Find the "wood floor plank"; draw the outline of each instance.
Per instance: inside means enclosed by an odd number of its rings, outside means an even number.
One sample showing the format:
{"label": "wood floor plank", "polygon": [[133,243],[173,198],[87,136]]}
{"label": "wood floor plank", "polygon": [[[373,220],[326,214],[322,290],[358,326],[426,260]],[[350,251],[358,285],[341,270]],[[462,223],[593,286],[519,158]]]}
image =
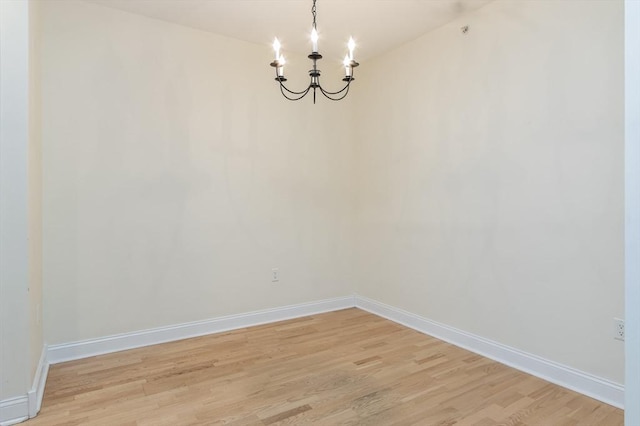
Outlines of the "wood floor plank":
{"label": "wood floor plank", "polygon": [[25,425],[289,425],[308,424],[331,425],[532,425],[579,425],[612,426],[623,425],[623,411],[355,308],[95,357],[51,366],[40,414]]}

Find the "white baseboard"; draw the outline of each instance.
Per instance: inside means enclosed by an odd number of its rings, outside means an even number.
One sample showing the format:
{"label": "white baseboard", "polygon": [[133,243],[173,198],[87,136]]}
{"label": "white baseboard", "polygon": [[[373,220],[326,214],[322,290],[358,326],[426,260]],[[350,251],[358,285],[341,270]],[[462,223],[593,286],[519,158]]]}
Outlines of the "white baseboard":
{"label": "white baseboard", "polygon": [[31,390],[25,395],[0,401],[0,426],[6,426],[16,424],[27,420],[36,416],[40,409],[44,393],[44,389],[49,368],[49,364],[47,360],[47,344],[42,347],[40,359],[35,374]]}
{"label": "white baseboard", "polygon": [[455,345],[561,386],[570,389],[619,408],[624,408],[624,386],[589,374],[572,368],[499,343],[425,318],[403,310],[372,300],[356,294],[355,299],[356,307]]}
{"label": "white baseboard", "polygon": [[28,419],[28,399],[26,395],[23,396],[7,399],[0,401],[0,426],[6,426],[16,424],[24,421]]}
{"label": "white baseboard", "polygon": [[336,298],[240,314],[164,327],[157,328],[64,344],[52,345],[48,347],[48,362],[53,364],[104,354],[199,336],[274,322],[342,309],[355,307],[354,295]]}
{"label": "white baseboard", "polygon": [[34,379],[32,389],[27,393],[28,401],[28,412],[29,418],[35,417],[40,410],[44,394],[44,390],[49,369],[48,354],[48,346],[45,344],[42,349],[41,355]]}
{"label": "white baseboard", "polygon": [[[114,352],[258,325],[342,309],[357,307],[473,352],[614,406],[624,408],[624,386],[543,358],[464,331],[428,319],[412,313],[357,295],[343,297],[271,309],[164,327],[64,344],[52,345],[48,347],[41,380],[37,393],[40,402],[48,365]],[[16,407],[23,403],[28,405],[28,399],[12,402]]]}

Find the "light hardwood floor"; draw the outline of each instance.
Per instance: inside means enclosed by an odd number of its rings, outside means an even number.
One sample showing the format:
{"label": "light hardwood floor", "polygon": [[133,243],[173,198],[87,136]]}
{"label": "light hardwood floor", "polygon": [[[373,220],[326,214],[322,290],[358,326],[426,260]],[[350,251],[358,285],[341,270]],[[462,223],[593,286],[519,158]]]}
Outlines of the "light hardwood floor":
{"label": "light hardwood floor", "polygon": [[340,311],[90,358],[51,366],[40,415],[24,424],[28,426],[89,424],[104,425],[207,425],[212,424],[257,425],[293,424],[348,425],[583,425],[613,426],[624,424],[622,411],[360,310],[349,309]]}

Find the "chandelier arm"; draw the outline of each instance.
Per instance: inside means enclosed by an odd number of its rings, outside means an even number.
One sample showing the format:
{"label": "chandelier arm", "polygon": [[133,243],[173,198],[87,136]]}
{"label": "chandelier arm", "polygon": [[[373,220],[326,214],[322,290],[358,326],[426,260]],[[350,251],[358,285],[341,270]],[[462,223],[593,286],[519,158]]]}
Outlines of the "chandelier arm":
{"label": "chandelier arm", "polygon": [[[347,95],[349,91],[349,84],[347,84],[344,89],[338,92],[333,93],[324,91],[320,86],[320,89],[322,94],[327,98],[333,101],[339,101],[345,98]],[[344,92],[345,93],[341,96],[336,98],[331,97],[331,94],[337,94],[342,92],[343,90]]]}
{"label": "chandelier arm", "polygon": [[299,92],[293,91],[289,89],[284,85],[283,80],[279,79],[280,76],[278,75],[277,66],[276,68],[276,79],[279,83],[281,87],[281,91],[283,89],[290,93],[294,95],[306,94],[308,92],[309,88],[308,88],[305,90]]}
{"label": "chandelier arm", "polygon": [[[309,91],[311,87],[310,85],[305,91],[301,92],[298,93],[289,91],[283,84],[280,84],[280,87],[282,95],[287,99],[291,101],[296,101],[301,99],[306,96]],[[298,97],[290,97],[286,94],[284,90],[286,90],[293,94],[302,94]]]}
{"label": "chandelier arm", "polygon": [[[350,85],[353,80],[355,79],[353,70],[352,68],[352,73],[348,80],[346,85],[340,90],[335,92],[332,92],[325,90],[320,86],[320,90],[326,95],[337,95],[341,93],[346,90],[348,91]],[[340,98],[340,99],[344,98],[344,96]]]}
{"label": "chandelier arm", "polygon": [[287,91],[289,93],[293,95],[299,95],[304,93],[305,94],[309,91],[310,87],[310,86],[306,89],[302,91],[299,92],[293,91],[289,89],[281,82],[280,83],[281,89],[283,89]]}
{"label": "chandelier arm", "polygon": [[320,86],[320,90],[326,95],[338,95],[348,89],[350,85],[350,80],[341,90],[334,92],[329,91],[325,90]]}

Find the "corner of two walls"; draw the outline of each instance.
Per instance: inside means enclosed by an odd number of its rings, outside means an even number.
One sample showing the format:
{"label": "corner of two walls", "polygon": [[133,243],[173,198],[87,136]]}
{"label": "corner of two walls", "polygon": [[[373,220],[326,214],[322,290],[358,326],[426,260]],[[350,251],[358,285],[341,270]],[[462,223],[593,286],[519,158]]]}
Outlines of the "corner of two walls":
{"label": "corner of two walls", "polygon": [[31,350],[30,359],[31,366],[30,371],[32,380],[37,376],[44,347],[44,339],[42,317],[42,206],[42,169],[41,114],[40,58],[41,52],[40,47],[41,41],[40,28],[40,3],[36,1],[29,1],[29,118],[28,179],[28,214],[29,300],[30,346]]}
{"label": "corner of two walls", "polygon": [[[624,380],[624,343],[613,339],[613,317],[624,317],[624,206],[623,1],[512,2],[499,0],[378,58],[361,67],[359,84],[356,147],[358,194],[356,213],[357,293],[435,321],[621,384]],[[466,35],[460,28],[469,25]]]}

